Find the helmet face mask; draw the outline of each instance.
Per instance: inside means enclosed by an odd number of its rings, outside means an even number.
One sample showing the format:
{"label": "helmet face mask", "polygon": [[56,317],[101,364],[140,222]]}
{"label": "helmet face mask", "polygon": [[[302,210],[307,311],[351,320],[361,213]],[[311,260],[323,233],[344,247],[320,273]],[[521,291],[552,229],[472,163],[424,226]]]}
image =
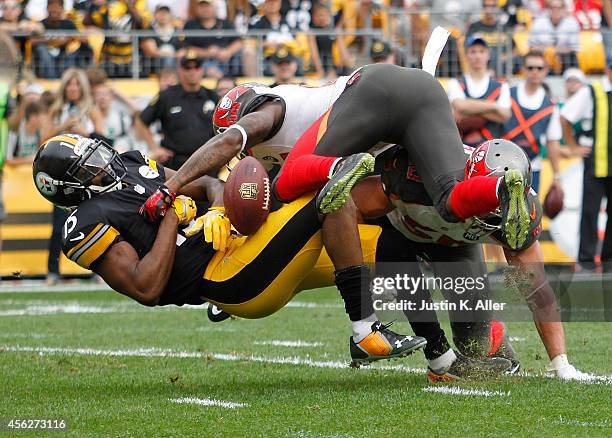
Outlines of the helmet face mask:
{"label": "helmet face mask", "polygon": [[103,193],[121,188],[121,181],[128,172],[118,153],[103,141],[90,139],[75,135],[60,135],[50,139],[39,149],[33,164],[33,174],[35,183],[41,195],[59,207],[74,208],[84,201],[91,198],[94,193]]}

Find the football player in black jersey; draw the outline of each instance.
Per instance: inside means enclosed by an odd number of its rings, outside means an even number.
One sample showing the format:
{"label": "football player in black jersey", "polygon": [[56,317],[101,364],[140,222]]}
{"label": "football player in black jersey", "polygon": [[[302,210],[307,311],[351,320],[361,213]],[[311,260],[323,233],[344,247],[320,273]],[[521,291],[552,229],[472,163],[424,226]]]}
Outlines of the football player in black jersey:
{"label": "football player in black jersey", "polygon": [[[502,246],[509,264],[516,267],[522,278],[528,278],[528,286],[522,290],[533,314],[535,325],[551,361],[550,368],[561,379],[582,379],[586,375],[576,369],[567,359],[565,337],[554,293],[546,278],[543,256],[538,240],[541,230],[542,209],[536,193],[528,187],[529,192],[527,196],[530,214],[529,234],[524,244],[515,249],[509,245],[500,229],[500,216],[496,213],[480,218],[472,218],[460,223],[448,223],[437,214],[414,165],[402,148],[394,147],[377,156],[377,164],[382,175],[365,178],[353,191],[352,196],[363,216],[379,216],[386,213],[394,227],[413,243],[408,247],[414,250],[414,261],[417,256],[430,261],[437,277],[470,276],[474,278],[486,276],[486,269],[478,243],[492,242]],[[465,169],[465,179],[478,175],[494,175],[503,173],[507,168],[514,168],[522,172],[525,181],[531,181],[531,170],[529,160],[520,147],[510,141],[495,139],[486,142],[470,152]],[[490,353],[518,361],[506,338],[505,328],[490,330],[487,321],[480,327],[471,323],[452,321],[451,325],[455,343],[461,351],[484,344],[481,349]],[[430,365],[429,375],[430,381],[440,377]],[[461,299],[474,298],[461,294]],[[455,315],[450,311],[451,322]],[[493,320],[494,325],[501,324]]]}
{"label": "football player in black jersey", "polygon": [[[247,237],[230,236],[225,251],[216,251],[200,233],[191,234],[187,226],[200,210],[222,203],[222,182],[205,176],[183,187],[178,197],[166,192],[160,222],[148,222],[139,212],[141,205],[174,173],[135,151],[119,154],[104,142],[74,135],[60,135],[47,140],[38,151],[33,164],[34,181],[41,195],[60,207],[75,208],[65,223],[63,233],[63,251],[70,260],[99,274],[113,289],[147,306],[213,303],[232,314],[247,318],[260,318],[277,311],[293,297],[302,281],[312,269],[324,242],[335,267],[336,283],[345,302],[345,307],[353,324],[353,335],[350,339],[351,356],[355,364],[405,356],[426,344],[422,337],[398,335],[376,319],[370,294],[362,293],[363,282],[369,275],[361,254],[354,204],[348,203],[345,209],[321,218],[317,210],[314,194],[306,195],[272,213],[257,232]],[[218,221],[218,232],[229,232],[229,221],[214,208],[206,214],[211,221]],[[497,363],[500,372],[510,367],[508,362],[501,359]],[[197,209],[192,198],[204,201]]]}

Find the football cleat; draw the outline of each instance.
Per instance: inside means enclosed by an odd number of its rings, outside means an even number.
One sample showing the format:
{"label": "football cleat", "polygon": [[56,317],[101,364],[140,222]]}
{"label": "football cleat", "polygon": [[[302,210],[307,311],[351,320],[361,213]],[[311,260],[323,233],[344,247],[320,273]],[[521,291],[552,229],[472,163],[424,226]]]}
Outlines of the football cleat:
{"label": "football cleat", "polygon": [[386,325],[376,320],[372,325],[372,332],[359,342],[355,343],[351,335],[349,342],[352,361],[350,365],[356,368],[379,360],[397,358],[407,356],[413,352],[425,346],[427,342],[424,338],[417,336],[407,336],[396,333],[388,329],[392,322]]}
{"label": "football cleat", "polygon": [[326,183],[317,196],[316,202],[319,212],[323,214],[329,214],[341,208],[347,200],[350,194],[351,189],[364,177],[373,172],[374,168],[375,160],[373,156],[367,153],[360,153],[343,158],[337,163],[329,181]]}
{"label": "football cleat", "polygon": [[213,322],[221,322],[231,317],[231,314],[228,313],[219,308],[215,305],[211,303],[209,303],[207,310],[207,315],[209,320]]}
{"label": "football cleat", "polygon": [[474,378],[489,377],[505,373],[512,368],[512,363],[507,359],[496,357],[481,359],[475,359],[467,357],[456,351],[455,352],[457,358],[447,369],[433,369],[428,366],[427,378],[431,383],[448,382],[470,378]]}
{"label": "football cleat", "polygon": [[527,195],[528,192],[526,182],[521,172],[515,169],[510,169],[505,174],[501,182],[498,194],[499,195],[502,218],[501,230],[511,249],[517,249],[521,248],[527,239],[531,222],[528,206]]}
{"label": "football cleat", "polygon": [[506,374],[514,374],[519,371],[521,366],[518,355],[511,345],[506,325],[502,322],[497,320],[491,320],[491,350],[488,354],[489,357],[499,357],[507,359],[512,363],[512,368],[506,371]]}

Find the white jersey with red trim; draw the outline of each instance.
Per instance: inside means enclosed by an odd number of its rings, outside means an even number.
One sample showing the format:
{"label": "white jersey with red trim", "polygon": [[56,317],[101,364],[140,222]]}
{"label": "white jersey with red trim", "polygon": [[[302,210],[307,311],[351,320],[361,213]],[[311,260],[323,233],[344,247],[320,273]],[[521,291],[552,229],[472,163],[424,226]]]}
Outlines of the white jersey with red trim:
{"label": "white jersey with red trim", "polygon": [[416,242],[440,244],[446,246],[462,246],[466,244],[483,243],[498,243],[490,236],[497,230],[484,228],[481,222],[477,222],[472,218],[461,222],[453,223],[444,220],[434,206],[409,203],[397,199],[393,203],[395,209],[387,215],[392,225],[409,239]]}
{"label": "white jersey with red trim", "polygon": [[331,83],[318,87],[312,87],[290,84],[277,86],[272,88],[266,87],[253,87],[254,91],[259,94],[278,96],[283,101],[285,109],[284,119],[281,127],[271,138],[250,148],[248,153],[258,159],[269,172],[273,166],[282,166],[292,147],[306,130],[330,108],[343,91],[350,76],[343,76]]}

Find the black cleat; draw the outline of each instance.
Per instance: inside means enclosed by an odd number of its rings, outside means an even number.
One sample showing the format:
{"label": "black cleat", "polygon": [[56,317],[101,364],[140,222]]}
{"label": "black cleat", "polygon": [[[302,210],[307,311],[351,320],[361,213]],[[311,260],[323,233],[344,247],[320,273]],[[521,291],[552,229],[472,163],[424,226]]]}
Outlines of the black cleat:
{"label": "black cleat", "polygon": [[528,192],[525,181],[521,172],[515,169],[509,169],[505,174],[500,184],[498,193],[500,204],[502,217],[501,230],[504,237],[510,248],[515,250],[521,248],[527,239],[531,222],[527,197]]}
{"label": "black cleat", "polygon": [[226,312],[219,308],[215,305],[211,303],[209,303],[207,310],[207,315],[209,320],[213,322],[221,322],[231,317],[232,315]]}
{"label": "black cleat", "polygon": [[506,373],[511,369],[512,365],[511,361],[503,358],[496,357],[480,359],[475,359],[467,357],[456,351],[455,352],[457,358],[448,369],[434,369],[428,367],[427,377],[431,383],[448,382],[469,378],[476,378],[489,377]]}
{"label": "black cleat", "polygon": [[372,332],[359,342],[355,343],[351,335],[349,342],[352,361],[351,366],[357,368],[362,365],[366,365],[375,361],[402,357],[410,355],[414,351],[419,349],[425,346],[427,341],[423,337],[401,335],[390,330],[388,328],[392,323],[386,325],[376,320],[372,325]]}
{"label": "black cleat", "polygon": [[321,190],[317,196],[316,203],[319,212],[323,214],[329,214],[341,208],[347,200],[350,195],[350,191],[360,180],[374,171],[375,160],[373,156],[367,153],[360,153],[343,158],[336,166],[333,174],[330,179]]}

